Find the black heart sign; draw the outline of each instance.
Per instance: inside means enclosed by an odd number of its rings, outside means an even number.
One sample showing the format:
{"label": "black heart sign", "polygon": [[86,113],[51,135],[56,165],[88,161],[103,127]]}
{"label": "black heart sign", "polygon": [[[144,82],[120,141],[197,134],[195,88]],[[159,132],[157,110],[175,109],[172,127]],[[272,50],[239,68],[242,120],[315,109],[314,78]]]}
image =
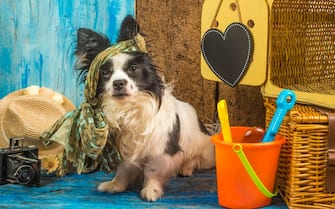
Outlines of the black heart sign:
{"label": "black heart sign", "polygon": [[253,48],[253,41],[251,32],[243,24],[237,23],[231,23],[226,29],[224,33],[219,30],[215,29],[211,29],[206,32],[203,36],[201,43],[201,50],[205,60],[208,65],[213,72],[224,82],[232,87],[236,86],[242,78],[249,66],[252,58]]}

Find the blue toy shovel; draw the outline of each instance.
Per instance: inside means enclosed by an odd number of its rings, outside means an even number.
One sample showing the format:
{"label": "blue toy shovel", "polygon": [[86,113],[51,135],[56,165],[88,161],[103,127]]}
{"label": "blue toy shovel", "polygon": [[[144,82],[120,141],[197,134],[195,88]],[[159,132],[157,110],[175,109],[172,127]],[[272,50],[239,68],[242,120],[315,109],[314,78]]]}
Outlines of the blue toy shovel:
{"label": "blue toy shovel", "polygon": [[276,101],[276,104],[277,108],[266,132],[263,138],[262,142],[269,142],[273,141],[277,133],[286,114],[290,109],[292,109],[295,104],[296,100],[296,96],[294,92],[290,90],[282,90],[279,95]]}

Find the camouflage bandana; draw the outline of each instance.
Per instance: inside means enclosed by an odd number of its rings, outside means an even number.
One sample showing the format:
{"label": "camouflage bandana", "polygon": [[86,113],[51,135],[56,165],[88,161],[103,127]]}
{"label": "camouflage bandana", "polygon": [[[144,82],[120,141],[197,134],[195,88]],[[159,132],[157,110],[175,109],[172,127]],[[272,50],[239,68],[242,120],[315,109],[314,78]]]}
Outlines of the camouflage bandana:
{"label": "camouflage bandana", "polygon": [[[59,163],[55,169],[51,170],[47,166],[43,168],[50,172],[56,171],[56,175],[62,176],[70,172],[84,173],[91,172],[98,169],[106,171],[113,171],[117,165],[122,161],[121,157],[114,143],[114,139],[110,137],[108,124],[104,114],[98,103],[96,96],[96,90],[99,78],[99,69],[108,59],[119,53],[127,53],[136,52],[147,53],[144,39],[140,34],[136,34],[135,39],[118,42],[98,54],[92,62],[87,74],[84,93],[85,101],[81,104],[80,108],[66,114],[60,119],[48,130],[43,133],[40,138],[45,145],[48,146],[55,142],[63,145],[64,149],[63,153],[56,157]],[[52,162],[52,159],[44,159],[47,161]],[[43,158],[42,163],[43,166]]]}

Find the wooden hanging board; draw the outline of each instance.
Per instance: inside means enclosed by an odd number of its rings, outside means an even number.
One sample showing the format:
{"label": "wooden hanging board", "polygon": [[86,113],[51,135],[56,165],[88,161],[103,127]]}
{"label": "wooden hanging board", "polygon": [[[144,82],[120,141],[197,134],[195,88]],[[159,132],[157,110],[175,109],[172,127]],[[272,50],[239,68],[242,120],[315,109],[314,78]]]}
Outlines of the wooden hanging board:
{"label": "wooden hanging board", "polygon": [[[210,29],[214,28],[224,32],[229,25],[233,23],[240,23],[248,27],[253,37],[254,50],[252,59],[249,67],[238,85],[244,85],[259,86],[263,84],[266,78],[267,64],[268,34],[268,24],[269,8],[266,0],[252,0],[254,1],[246,0],[205,0],[202,10],[201,25],[201,37]],[[206,79],[216,81],[223,81],[216,76],[207,64],[202,54],[201,55],[201,74]],[[213,19],[215,19],[217,24],[213,26]]]}

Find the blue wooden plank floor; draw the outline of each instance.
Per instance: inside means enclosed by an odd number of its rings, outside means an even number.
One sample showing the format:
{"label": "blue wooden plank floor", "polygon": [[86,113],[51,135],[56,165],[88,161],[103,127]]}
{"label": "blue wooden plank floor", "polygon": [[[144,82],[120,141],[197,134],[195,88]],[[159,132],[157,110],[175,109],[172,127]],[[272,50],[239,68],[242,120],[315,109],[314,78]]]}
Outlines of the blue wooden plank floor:
{"label": "blue wooden plank floor", "polygon": [[[20,185],[7,184],[5,185],[0,185],[0,208],[53,208],[58,209],[62,208],[67,209],[84,208],[114,208],[118,209],[125,208],[154,208],[169,209],[176,208],[180,209],[215,208],[223,208],[218,205],[217,200],[215,171],[206,171],[208,172],[197,173],[192,177],[178,177],[170,181],[165,190],[165,194],[162,199],[151,203],[142,201],[136,188],[132,191],[129,191],[117,194],[113,194],[101,193],[96,190],[96,187],[100,182],[110,180],[113,175],[102,172],[98,172],[80,175],[76,174],[71,174],[61,178],[43,174],[40,187],[27,187]],[[284,209],[288,208],[283,202],[279,196],[272,200],[272,205],[264,208],[268,209]]]}

